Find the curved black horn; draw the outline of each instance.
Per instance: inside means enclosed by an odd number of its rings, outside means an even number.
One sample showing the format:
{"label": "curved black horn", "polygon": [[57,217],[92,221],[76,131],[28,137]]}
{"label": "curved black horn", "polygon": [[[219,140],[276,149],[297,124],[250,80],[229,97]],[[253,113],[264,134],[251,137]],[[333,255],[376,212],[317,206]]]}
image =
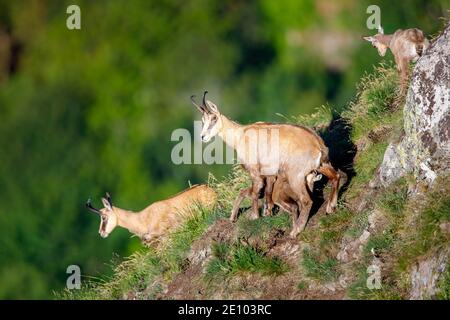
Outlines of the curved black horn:
{"label": "curved black horn", "polygon": [[203,113],[204,111],[205,113],[205,109],[201,106],[196,103],[194,99],[195,97],[195,95],[193,95],[190,97],[193,104],[199,111]]}
{"label": "curved black horn", "polygon": [[204,108],[208,110],[208,107],[206,103],[206,95],[208,92],[209,91],[204,91],[203,98],[203,104]]}
{"label": "curved black horn", "polygon": [[109,193],[110,192],[106,192],[106,198],[109,203],[111,207],[113,206],[111,197]]}
{"label": "curved black horn", "polygon": [[100,210],[97,209],[93,207],[91,203],[91,199],[89,198],[86,203],[86,206],[88,210],[92,212],[100,215],[101,214]]}

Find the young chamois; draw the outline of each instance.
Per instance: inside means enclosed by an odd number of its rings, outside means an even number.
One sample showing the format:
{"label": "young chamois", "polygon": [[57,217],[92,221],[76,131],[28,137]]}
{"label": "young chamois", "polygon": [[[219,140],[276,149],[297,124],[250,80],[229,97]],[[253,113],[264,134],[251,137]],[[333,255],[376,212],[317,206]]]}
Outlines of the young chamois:
{"label": "young chamois", "polygon": [[415,28],[403,30],[399,29],[393,34],[388,35],[384,33],[383,27],[379,26],[377,35],[371,36],[366,36],[362,38],[365,40],[371,42],[372,46],[378,49],[379,56],[384,56],[388,48],[389,48],[394,56],[398,72],[400,76],[401,92],[406,92],[409,74],[409,65],[411,61],[416,62],[429,46],[429,42],[426,38],[421,30]]}
{"label": "young chamois", "polygon": [[101,219],[99,229],[99,233],[102,238],[107,238],[117,225],[125,228],[145,242],[149,242],[169,232],[169,230],[177,227],[183,220],[192,215],[193,211],[197,205],[207,208],[212,208],[216,202],[216,192],[211,188],[205,185],[195,185],[169,198],[153,203],[139,212],[134,212],[113,206],[111,198],[107,192],[106,198],[101,198],[104,208],[98,210],[92,206],[90,198],[86,203],[86,207],[92,212],[99,215]]}
{"label": "young chamois", "polygon": [[[299,215],[299,208],[297,204],[299,199],[290,187],[288,181],[284,178],[280,176],[272,176],[264,179],[265,190],[264,191],[264,197],[272,197],[272,203],[275,204],[283,210],[291,214],[294,225]],[[314,183],[322,178],[322,175],[315,172],[313,172],[306,176],[306,185],[311,195],[313,191]],[[251,197],[251,190],[245,188],[238,196],[234,204],[235,210],[238,210],[242,201],[247,197]],[[271,208],[266,208],[263,214],[267,216],[272,214]],[[272,192],[265,187],[268,186],[272,188]]]}
{"label": "young chamois", "polygon": [[[321,138],[313,131],[304,127],[286,124],[274,124],[259,122],[248,125],[242,125],[230,120],[218,111],[218,107],[211,101],[206,101],[207,90],[204,92],[202,106],[195,103],[193,95],[191,99],[194,105],[202,114],[202,125],[201,138],[203,142],[207,142],[213,137],[217,135],[230,147],[235,150],[239,161],[249,173],[252,180],[252,187],[241,190],[235,202],[236,204],[241,197],[249,194],[252,200],[252,218],[259,218],[258,204],[259,194],[264,185],[264,179],[268,178],[265,188],[267,205],[266,210],[273,208],[272,193],[274,177],[280,177],[286,180],[295,195],[296,202],[301,211],[295,223],[290,237],[296,237],[305,227],[312,204],[312,201],[307,188],[307,176],[315,172],[319,172],[325,175],[332,183],[333,189],[326,210],[329,214],[336,208],[340,176],[330,164],[328,156],[328,149]],[[231,222],[237,219],[238,207],[234,206],[230,218]]]}

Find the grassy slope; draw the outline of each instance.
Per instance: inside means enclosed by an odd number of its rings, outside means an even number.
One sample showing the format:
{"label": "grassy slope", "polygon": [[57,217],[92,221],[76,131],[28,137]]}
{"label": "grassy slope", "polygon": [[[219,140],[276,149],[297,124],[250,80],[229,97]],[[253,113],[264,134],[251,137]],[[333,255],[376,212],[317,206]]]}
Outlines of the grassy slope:
{"label": "grassy slope", "polygon": [[[365,76],[358,87],[359,94],[342,114],[336,114],[328,107],[321,107],[314,115],[295,117],[289,121],[313,127],[321,133],[330,148],[331,157],[337,167],[346,173],[349,181],[341,195],[337,212],[326,216],[321,208],[297,240],[298,250],[294,263],[287,261],[286,256],[273,254],[273,239],[283,240],[291,226],[290,218],[285,212],[251,222],[244,213],[234,227],[233,236],[226,240],[214,241],[210,246],[211,254],[198,278],[198,286],[206,289],[203,298],[211,297],[208,292],[247,275],[274,283],[285,274],[296,281],[294,288],[287,288],[285,297],[282,292],[275,297],[298,298],[321,298],[321,293],[316,290],[320,285],[334,283],[346,275],[347,284],[342,294],[353,299],[407,298],[410,280],[408,276],[410,268],[421,257],[442,247],[449,246],[450,240],[439,225],[449,223],[450,191],[447,183],[437,183],[433,190],[428,190],[420,198],[408,199],[408,192],[411,182],[409,178],[402,178],[387,189],[370,189],[369,183],[381,161],[387,144],[400,137],[402,125],[402,109],[394,107],[396,80],[395,69],[381,65],[373,74]],[[157,297],[172,280],[183,273],[189,263],[188,257],[193,242],[205,236],[205,232],[219,220],[228,217],[232,203],[238,191],[250,182],[242,169],[236,168],[222,182],[211,178],[210,184],[217,190],[220,198],[218,207],[212,212],[202,210],[155,249],[146,249],[134,254],[114,267],[114,275],[109,279],[85,281],[83,290],[59,292],[58,297],[72,299],[117,299],[126,298],[149,299]],[[375,213],[381,222],[372,230],[357,259],[347,263],[341,262],[336,258],[344,240],[348,242],[358,238],[369,225],[369,217]],[[366,269],[373,261],[373,252],[382,262],[383,284],[381,290],[369,290],[366,285]],[[440,283],[441,291],[437,298],[449,299],[449,273],[449,268]],[[229,291],[220,296],[229,298],[237,287],[229,285]]]}

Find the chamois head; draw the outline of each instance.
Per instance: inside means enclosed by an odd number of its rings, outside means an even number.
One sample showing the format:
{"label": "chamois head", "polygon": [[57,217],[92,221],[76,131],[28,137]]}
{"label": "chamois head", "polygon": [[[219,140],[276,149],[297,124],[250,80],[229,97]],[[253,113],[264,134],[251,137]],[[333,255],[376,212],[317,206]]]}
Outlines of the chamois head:
{"label": "chamois head", "polygon": [[379,55],[383,57],[386,53],[388,46],[383,40],[385,36],[383,28],[382,29],[381,24],[378,28],[378,33],[373,36],[364,36],[363,39],[367,41],[371,42],[372,46],[376,48],[377,48]]}
{"label": "chamois head", "polygon": [[197,104],[194,99],[195,96],[191,96],[191,100],[194,105],[202,114],[202,123],[201,140],[204,142],[208,142],[213,137],[219,133],[222,127],[222,120],[220,114],[216,105],[212,102],[206,99],[207,90],[205,91],[203,97],[202,105]]}
{"label": "chamois head", "polygon": [[102,201],[104,208],[100,209],[94,208],[91,203],[91,199],[88,199],[86,206],[90,211],[100,216],[101,220],[100,219],[99,233],[102,238],[106,238],[114,229],[118,223],[118,219],[113,207],[111,198],[109,194],[110,193],[106,193],[106,198],[102,197]]}

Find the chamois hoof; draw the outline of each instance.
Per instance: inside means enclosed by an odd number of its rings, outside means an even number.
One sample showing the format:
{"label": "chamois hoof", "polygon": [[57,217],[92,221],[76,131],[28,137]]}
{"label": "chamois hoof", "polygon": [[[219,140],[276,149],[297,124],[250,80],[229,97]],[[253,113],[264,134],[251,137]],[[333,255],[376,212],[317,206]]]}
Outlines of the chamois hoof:
{"label": "chamois hoof", "polygon": [[336,209],[336,205],[332,205],[328,204],[326,208],[326,213],[329,214],[333,213]]}
{"label": "chamois hoof", "polygon": [[272,216],[272,211],[267,209],[267,211],[266,209],[263,213],[263,216],[268,217],[268,216]]}
{"label": "chamois hoof", "polygon": [[300,232],[295,231],[297,230],[292,230],[289,235],[289,238],[295,240],[297,237],[299,233]]}

